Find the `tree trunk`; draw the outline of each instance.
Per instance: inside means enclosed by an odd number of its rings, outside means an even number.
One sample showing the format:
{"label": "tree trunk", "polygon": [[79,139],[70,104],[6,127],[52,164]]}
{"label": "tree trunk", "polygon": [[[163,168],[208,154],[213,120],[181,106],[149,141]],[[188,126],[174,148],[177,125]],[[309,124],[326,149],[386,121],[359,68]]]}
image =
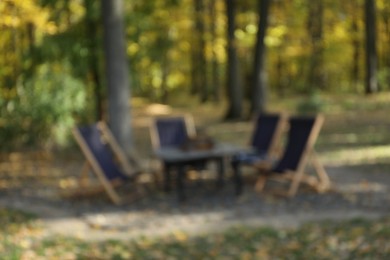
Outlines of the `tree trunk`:
{"label": "tree trunk", "polygon": [[28,55],[31,59],[29,63],[27,63],[23,66],[23,70],[22,74],[24,74],[24,80],[22,81],[26,82],[33,77],[34,74],[37,67],[37,56],[35,44],[36,42],[35,31],[36,29],[34,23],[30,22],[28,22],[26,28],[27,43],[28,47],[27,49]]}
{"label": "tree trunk", "polygon": [[308,24],[308,30],[310,38],[311,44],[311,53],[309,70],[308,77],[308,87],[311,89],[323,89],[325,85],[324,79],[323,66],[323,0],[318,0],[314,1],[309,1]]}
{"label": "tree trunk", "polygon": [[161,94],[160,101],[162,104],[166,104],[168,101],[168,89],[167,80],[169,73],[169,64],[168,57],[165,55],[162,59],[161,66],[161,70],[162,74],[161,79]]}
{"label": "tree trunk", "polygon": [[96,120],[103,120],[103,102],[101,81],[99,69],[99,59],[98,57],[99,49],[97,45],[98,43],[98,37],[97,20],[95,20],[93,14],[95,10],[93,6],[94,2],[89,0],[84,0],[84,4],[86,8],[86,27],[87,45],[89,49],[88,60],[88,69],[91,80],[92,79],[94,99],[95,105],[95,116]]}
{"label": "tree trunk", "polygon": [[282,50],[280,49],[277,57],[276,68],[275,67],[276,73],[276,80],[277,78],[276,86],[277,92],[280,97],[284,97],[289,84],[288,81],[289,74],[286,68],[287,63],[286,65],[285,57],[283,57]]}
{"label": "tree trunk", "polygon": [[352,0],[352,18],[351,16],[352,21],[351,25],[352,45],[353,52],[351,76],[352,84],[355,88],[357,91],[358,87],[360,70],[359,61],[361,56],[360,51],[360,45],[361,43],[359,35],[358,16],[357,18],[356,12],[358,11],[357,4],[355,0]]}
{"label": "tree trunk", "polygon": [[104,45],[106,64],[105,68],[107,81],[108,93],[108,106],[109,124],[114,135],[124,150],[129,154],[132,147],[130,113],[130,107],[129,105],[130,97],[129,74],[125,48],[125,39],[123,23],[123,0],[102,0],[103,25],[104,29]]}
{"label": "tree trunk", "polygon": [[192,37],[192,41],[191,62],[192,68],[191,73],[192,79],[191,94],[195,95],[199,95],[201,98],[204,94],[205,75],[203,72],[205,67],[204,52],[205,46],[203,38],[204,36],[204,30],[203,11],[204,7],[203,6],[203,0],[193,0],[194,10],[194,21]]}
{"label": "tree trunk", "polygon": [[198,49],[197,50],[197,55],[196,59],[198,60],[198,67],[197,71],[199,74],[197,75],[199,87],[198,88],[200,92],[200,99],[202,103],[208,101],[208,97],[207,74],[207,64],[205,54],[205,49],[206,45],[205,38],[205,22],[204,15],[205,9],[204,0],[195,0],[196,30],[195,35],[197,35],[196,40]]}
{"label": "tree trunk", "polygon": [[365,90],[366,94],[370,94],[378,91],[377,72],[377,63],[376,40],[376,13],[375,0],[365,0],[365,26],[366,48],[366,84]]}
{"label": "tree trunk", "polygon": [[242,108],[242,91],[240,78],[239,73],[238,58],[236,50],[236,42],[234,34],[235,28],[235,0],[226,0],[227,14],[227,53],[228,57],[227,80],[227,87],[228,109],[224,119],[237,119],[241,118]]}
{"label": "tree trunk", "polygon": [[219,67],[217,54],[215,48],[217,36],[217,16],[216,7],[217,1],[211,0],[209,2],[210,21],[211,20],[210,24],[210,28],[211,42],[212,47],[211,70],[211,91],[212,97],[214,102],[218,103],[220,100],[220,86]]}
{"label": "tree trunk", "polygon": [[390,82],[390,59],[387,57],[390,57],[390,6],[387,6],[387,8],[384,12],[383,10],[383,22],[385,29],[384,28],[385,33],[384,38],[384,49],[382,57],[383,57],[383,65],[387,70],[388,71],[386,75],[385,82]]}
{"label": "tree trunk", "polygon": [[265,110],[266,94],[266,89],[268,88],[268,84],[266,68],[265,64],[266,48],[264,41],[268,24],[268,16],[269,10],[270,0],[261,0],[259,4],[259,14],[260,16],[258,26],[257,36],[255,48],[255,57],[254,61],[253,82],[251,98],[251,103],[250,114],[254,115],[264,111]]}

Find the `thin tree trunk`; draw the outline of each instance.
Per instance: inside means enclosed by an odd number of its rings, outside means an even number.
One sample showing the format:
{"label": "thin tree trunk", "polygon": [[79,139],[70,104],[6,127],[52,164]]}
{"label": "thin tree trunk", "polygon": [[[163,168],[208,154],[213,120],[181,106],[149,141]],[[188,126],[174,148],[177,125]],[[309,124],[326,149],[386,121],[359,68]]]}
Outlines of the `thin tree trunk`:
{"label": "thin tree trunk", "polygon": [[360,39],[359,35],[358,18],[356,14],[357,10],[358,10],[356,1],[352,0],[352,22],[351,26],[352,42],[353,53],[352,62],[352,66],[351,75],[352,83],[356,90],[359,82],[359,72],[360,68],[359,63],[361,54],[360,53]]}
{"label": "thin tree trunk", "polygon": [[164,104],[166,104],[168,101],[168,91],[167,80],[169,73],[169,64],[168,57],[166,56],[164,56],[162,60],[161,67],[162,76],[161,79],[161,89],[162,93],[161,94],[160,101]]}
{"label": "thin tree trunk", "polygon": [[212,49],[211,76],[211,90],[213,101],[217,103],[220,101],[220,86],[219,67],[217,55],[215,49],[216,42],[217,36],[217,30],[216,26],[217,24],[217,20],[216,5],[217,1],[213,0],[209,0],[210,22],[210,27],[211,41]]}
{"label": "thin tree trunk", "polygon": [[130,93],[129,74],[125,48],[125,40],[123,18],[123,0],[102,0],[102,6],[104,34],[104,41],[106,65],[106,74],[108,90],[108,107],[109,123],[113,133],[124,150],[125,150],[129,155],[132,147],[130,113],[130,107],[129,103],[130,99]]}
{"label": "thin tree trunk", "polygon": [[[19,47],[20,43],[22,40],[18,30],[14,27],[12,27],[11,32],[11,51],[15,57],[22,57],[23,55],[22,51],[20,51]],[[9,75],[8,80],[9,84],[6,86],[10,89],[12,89],[16,87],[16,82],[18,77],[22,74],[21,71],[22,71],[20,62],[15,58],[12,71]],[[12,12],[13,16],[17,19],[18,15],[17,10],[15,6],[12,6]]]}
{"label": "thin tree trunk", "polygon": [[226,0],[227,14],[227,53],[228,57],[227,82],[227,87],[228,109],[224,119],[237,119],[241,118],[242,108],[242,91],[239,71],[238,58],[236,50],[236,41],[234,33],[235,29],[235,0]]}
{"label": "thin tree trunk", "polygon": [[311,53],[309,70],[308,77],[308,83],[310,89],[323,89],[325,85],[324,79],[323,68],[323,0],[317,0],[315,1],[309,1],[308,24],[308,30],[311,42]]}
{"label": "thin tree trunk", "polygon": [[205,21],[204,17],[205,7],[204,0],[195,0],[196,24],[197,39],[198,53],[197,57],[198,61],[198,67],[199,65],[198,72],[198,76],[197,74],[199,86],[198,87],[200,91],[200,99],[202,103],[208,101],[208,92],[207,71],[207,63],[205,55],[206,42],[205,41]]}
{"label": "thin tree trunk", "polygon": [[[191,47],[191,86],[190,93],[191,95],[195,95],[199,93],[199,90],[200,86],[198,78],[199,78],[199,75],[198,70],[199,72],[198,57],[196,48],[196,44],[192,44]],[[196,36],[192,36],[193,38]]]}
{"label": "thin tree trunk", "polygon": [[375,0],[365,0],[365,30],[366,36],[365,34],[366,40],[366,86],[365,90],[366,94],[370,94],[378,91],[377,72],[377,62],[376,39],[376,13]]}
{"label": "thin tree trunk", "polygon": [[383,21],[385,28],[385,40],[384,47],[383,62],[385,69],[386,67],[389,72],[386,75],[386,81],[389,82],[390,82],[390,59],[387,57],[390,57],[390,7],[388,6],[383,15]]}
{"label": "thin tree trunk", "polygon": [[192,66],[191,71],[192,80],[191,93],[193,95],[197,95],[201,96],[203,91],[202,88],[203,79],[204,75],[202,75],[202,57],[205,55],[202,53],[204,50],[204,45],[202,48],[202,42],[201,38],[203,37],[204,25],[202,19],[202,5],[203,0],[193,0],[194,12],[194,20],[192,37],[191,63]]}
{"label": "thin tree trunk", "polygon": [[27,51],[29,58],[30,56],[31,61],[23,66],[23,70],[22,74],[24,75],[24,82],[26,82],[33,77],[36,67],[36,55],[37,55],[35,47],[36,38],[35,35],[35,26],[32,22],[28,22],[26,26],[27,45],[28,45]]}
{"label": "thin tree trunk", "polygon": [[253,75],[253,83],[251,99],[251,103],[250,114],[254,115],[264,111],[265,109],[266,95],[266,91],[268,83],[267,74],[265,65],[266,47],[264,41],[268,24],[268,15],[270,3],[270,0],[261,0],[259,4],[259,10],[258,12],[260,16],[258,26],[257,36],[255,50],[254,68]]}
{"label": "thin tree trunk", "polygon": [[92,14],[94,13],[93,6],[94,2],[89,0],[85,0],[84,3],[86,7],[86,33],[89,51],[88,60],[88,68],[90,76],[92,80],[95,106],[95,117],[97,121],[103,120],[103,101],[101,80],[100,76],[99,67],[99,60],[97,56],[99,52],[97,44],[98,44],[97,36],[98,34],[97,23],[94,19]]}
{"label": "thin tree trunk", "polygon": [[277,57],[276,68],[276,75],[277,83],[276,83],[278,94],[280,97],[284,97],[287,89],[288,83],[288,72],[286,69],[286,63],[285,58],[282,53],[282,50],[280,50],[280,52]]}

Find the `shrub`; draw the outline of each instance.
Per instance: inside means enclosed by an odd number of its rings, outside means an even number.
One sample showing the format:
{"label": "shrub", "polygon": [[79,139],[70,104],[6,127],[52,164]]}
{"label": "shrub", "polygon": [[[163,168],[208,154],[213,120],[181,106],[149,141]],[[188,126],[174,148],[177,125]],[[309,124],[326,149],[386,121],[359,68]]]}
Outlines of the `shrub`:
{"label": "shrub", "polygon": [[312,92],[309,96],[299,103],[298,102],[297,108],[297,112],[306,114],[307,113],[318,113],[323,111],[324,109],[324,105],[325,105],[323,100],[318,92]]}
{"label": "shrub", "polygon": [[65,145],[68,139],[69,128],[74,124],[73,117],[75,114],[82,113],[85,107],[85,89],[82,82],[72,77],[69,72],[69,65],[56,63],[52,64],[47,63],[40,66],[37,70],[35,76],[28,80],[24,81],[20,80],[16,88],[16,95],[6,100],[4,98],[0,102],[5,105],[1,111],[2,125],[0,129],[1,142],[7,146],[38,145],[56,144]]}

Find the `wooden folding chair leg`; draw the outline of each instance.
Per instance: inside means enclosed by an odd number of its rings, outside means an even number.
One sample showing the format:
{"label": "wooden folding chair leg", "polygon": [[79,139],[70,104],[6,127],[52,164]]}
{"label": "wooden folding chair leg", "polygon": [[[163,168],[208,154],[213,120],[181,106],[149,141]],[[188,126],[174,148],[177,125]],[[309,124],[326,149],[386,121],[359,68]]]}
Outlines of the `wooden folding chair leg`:
{"label": "wooden folding chair leg", "polygon": [[255,191],[259,192],[263,191],[264,188],[267,180],[267,176],[266,176],[263,174],[261,174],[258,178],[255,185]]}
{"label": "wooden folding chair leg", "polygon": [[103,173],[99,172],[99,174],[97,174],[98,179],[99,179],[107,193],[110,198],[114,203],[118,205],[122,203],[122,201],[118,194],[114,189],[112,185],[104,178],[102,177],[103,175]]}
{"label": "wooden folding chair leg", "polygon": [[91,168],[91,165],[87,162],[89,161],[85,161],[82,167],[81,173],[78,181],[80,186],[80,187],[84,187],[88,185],[89,183],[89,172]]}
{"label": "wooden folding chair leg", "polygon": [[312,156],[313,165],[318,176],[320,183],[319,191],[323,191],[330,188],[331,181],[325,169],[322,164],[318,158],[318,156],[313,151]]}
{"label": "wooden folding chair leg", "polygon": [[294,173],[294,176],[291,182],[290,188],[289,189],[286,196],[291,197],[295,196],[298,190],[299,186],[301,183],[304,176],[304,172],[303,169]]}

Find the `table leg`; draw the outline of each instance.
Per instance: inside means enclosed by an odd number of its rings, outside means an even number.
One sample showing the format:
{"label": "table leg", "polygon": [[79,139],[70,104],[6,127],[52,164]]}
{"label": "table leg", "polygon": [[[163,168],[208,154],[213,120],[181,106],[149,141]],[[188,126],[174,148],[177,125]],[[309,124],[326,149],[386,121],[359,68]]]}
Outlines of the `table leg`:
{"label": "table leg", "polygon": [[225,162],[223,157],[217,160],[218,168],[218,172],[217,170],[218,175],[217,180],[217,188],[222,188],[224,185],[225,167]]}
{"label": "table leg", "polygon": [[164,170],[163,168],[164,174],[164,191],[167,192],[171,191],[171,185],[170,187],[171,179],[171,167],[168,163],[164,163]]}
{"label": "table leg", "polygon": [[240,165],[238,162],[234,162],[232,163],[233,173],[233,177],[235,184],[235,192],[237,196],[241,195],[241,194],[243,190],[243,185],[241,175]]}
{"label": "table leg", "polygon": [[185,170],[185,166],[183,165],[179,165],[177,168],[177,185],[178,199],[179,201],[183,201],[187,198],[185,198],[184,186]]}

